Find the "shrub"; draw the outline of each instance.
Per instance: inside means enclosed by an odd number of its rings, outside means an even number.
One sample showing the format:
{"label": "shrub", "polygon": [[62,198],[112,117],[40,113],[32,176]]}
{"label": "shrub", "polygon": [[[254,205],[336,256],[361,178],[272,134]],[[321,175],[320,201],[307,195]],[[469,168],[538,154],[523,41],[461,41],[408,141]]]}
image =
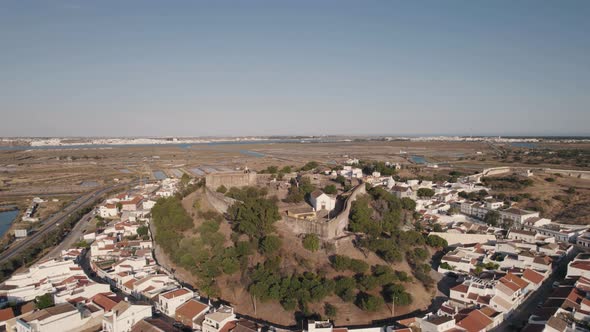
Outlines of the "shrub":
{"label": "shrub", "polygon": [[412,303],[412,297],[410,293],[406,292],[404,286],[397,284],[389,284],[384,287],[382,292],[384,297],[387,302],[393,302],[398,305],[408,305]]}
{"label": "shrub", "polygon": [[333,319],[337,316],[337,311],[336,307],[329,303],[325,303],[324,308],[324,312],[325,314],[328,318]]}
{"label": "shrub", "polygon": [[363,310],[366,311],[374,312],[380,310],[383,305],[384,305],[384,301],[383,298],[372,295],[365,293],[360,293],[357,297],[357,306]]}
{"label": "shrub", "polygon": [[327,194],[337,194],[337,189],[335,185],[331,184],[324,186],[323,191]]}
{"label": "shrub", "polygon": [[268,235],[261,239],[259,245],[260,252],[268,256],[273,255],[277,253],[281,246],[282,242],[280,238],[274,235]]}
{"label": "shrub", "polygon": [[320,249],[320,242],[319,237],[315,234],[306,234],[304,238],[303,239],[303,247],[308,250],[312,252],[314,252]]}
{"label": "shrub", "polygon": [[44,309],[50,307],[54,305],[54,302],[53,297],[51,293],[46,293],[46,294],[39,296],[38,295],[35,299],[36,305],[38,309]]}
{"label": "shrub", "polygon": [[227,192],[227,188],[223,185],[221,185],[216,189],[216,193],[217,192],[224,194]]}
{"label": "shrub", "polygon": [[429,235],[426,240],[426,242],[429,246],[437,248],[443,248],[448,247],[448,242],[444,239],[437,235]]}

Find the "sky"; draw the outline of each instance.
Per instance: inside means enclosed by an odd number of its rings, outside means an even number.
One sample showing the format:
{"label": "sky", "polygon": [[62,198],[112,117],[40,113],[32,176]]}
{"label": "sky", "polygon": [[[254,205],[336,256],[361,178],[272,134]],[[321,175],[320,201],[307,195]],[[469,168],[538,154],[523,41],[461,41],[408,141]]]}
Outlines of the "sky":
{"label": "sky", "polygon": [[192,136],[308,135],[590,135],[590,1],[501,0],[489,1],[458,0],[448,1],[297,0],[249,1],[54,0],[50,1],[0,0],[0,136]]}

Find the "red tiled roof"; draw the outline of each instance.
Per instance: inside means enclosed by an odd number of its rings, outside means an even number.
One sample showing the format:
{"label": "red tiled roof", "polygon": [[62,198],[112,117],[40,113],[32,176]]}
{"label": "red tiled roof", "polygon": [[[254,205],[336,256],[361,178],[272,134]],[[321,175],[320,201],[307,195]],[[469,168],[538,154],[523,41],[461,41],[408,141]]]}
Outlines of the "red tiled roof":
{"label": "red tiled roof", "polygon": [[92,298],[92,301],[99,306],[104,309],[105,312],[111,310],[117,303],[121,301],[117,296],[115,296],[109,297],[102,293],[99,293]]}
{"label": "red tiled roof", "polygon": [[570,264],[571,267],[579,269],[584,270],[590,271],[590,262],[586,261],[575,261]]}
{"label": "red tiled roof", "polygon": [[177,289],[167,293],[161,295],[165,298],[167,299],[171,299],[178,296],[184,295],[190,292],[189,291],[189,290],[182,288],[181,289]]}
{"label": "red tiled roof", "polygon": [[463,284],[461,284],[456,286],[450,289],[456,291],[463,293],[467,293],[468,289],[468,286]]}
{"label": "red tiled roof", "polygon": [[533,270],[529,269],[525,269],[523,273],[523,278],[535,284],[541,284],[544,279],[544,276],[541,274]]}
{"label": "red tiled roof", "polygon": [[207,305],[195,300],[189,300],[177,308],[176,313],[177,316],[183,316],[189,318],[193,318],[208,308],[208,306]]}
{"label": "red tiled roof", "polygon": [[[499,280],[508,286],[508,287],[514,290],[523,289],[527,287],[529,283],[517,276],[511,273],[507,273],[504,277]],[[509,284],[510,283],[516,285],[516,289],[512,286],[507,285]]]}
{"label": "red tiled roof", "polygon": [[236,327],[236,322],[234,321],[232,321],[227,323],[218,331],[221,332],[228,332],[232,329]]}
{"label": "red tiled roof", "polygon": [[0,322],[2,322],[6,321],[15,317],[12,308],[7,308],[5,309],[0,309]]}
{"label": "red tiled roof", "polygon": [[490,318],[479,310],[474,310],[469,313],[466,317],[457,323],[457,326],[461,327],[468,332],[478,332],[484,330],[494,321]]}

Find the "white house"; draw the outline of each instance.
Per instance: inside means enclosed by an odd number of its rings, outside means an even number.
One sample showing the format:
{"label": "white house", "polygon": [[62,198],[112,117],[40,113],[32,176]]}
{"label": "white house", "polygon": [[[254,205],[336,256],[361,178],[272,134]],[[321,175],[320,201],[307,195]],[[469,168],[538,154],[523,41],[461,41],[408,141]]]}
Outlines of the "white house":
{"label": "white house", "polygon": [[85,322],[82,318],[79,311],[72,305],[68,303],[64,303],[24,315],[16,319],[16,332],[58,331],[62,332],[77,331],[80,329]]}
{"label": "white house", "polygon": [[150,210],[155,206],[156,202],[153,200],[146,200],[142,202],[142,206],[143,210]]}
{"label": "white house", "polygon": [[175,317],[176,309],[194,296],[194,294],[191,290],[184,288],[180,288],[164,293],[163,293],[158,296],[157,305],[160,311],[171,317]]}
{"label": "white house", "polygon": [[15,274],[0,286],[0,298],[9,302],[25,302],[30,301],[46,293],[53,293],[54,289],[54,285],[74,276],[86,277],[82,269],[71,260],[49,260],[31,266],[28,271]]}
{"label": "white house", "polygon": [[501,218],[505,220],[509,220],[514,222],[516,223],[523,224],[525,220],[529,219],[530,218],[539,217],[539,212],[530,211],[514,208],[510,208],[505,210],[500,211]]}
{"label": "white house", "polygon": [[27,229],[15,229],[14,234],[16,238],[22,238],[27,237],[28,233]]}
{"label": "white house", "polygon": [[456,327],[454,318],[446,316],[440,316],[432,315],[434,316],[427,317],[421,320],[420,325],[422,332],[442,332],[450,330]]}
{"label": "white house", "polygon": [[176,309],[176,313],[175,318],[184,325],[190,327],[194,330],[201,330],[202,326],[199,318],[206,314],[210,308],[209,306],[201,302],[194,299],[191,299],[180,306]]}
{"label": "white house", "polygon": [[132,198],[134,199],[118,202],[122,205],[121,206],[122,211],[135,211],[139,208],[143,198],[142,196],[136,196]]}
{"label": "white house", "polygon": [[152,307],[149,305],[133,305],[125,301],[121,301],[108,312],[105,313],[103,317],[102,326],[104,332],[129,332],[136,323],[144,319],[152,316]]}
{"label": "white house", "polygon": [[323,192],[319,190],[314,190],[310,195],[310,201],[313,207],[316,211],[325,210],[331,211],[335,208],[336,204],[336,198],[332,196],[328,195]]}
{"label": "white house", "polygon": [[515,229],[510,229],[509,233],[508,234],[508,239],[517,240],[521,240],[530,243],[535,243],[536,241],[536,232],[532,231],[528,231]]}
{"label": "white house", "polygon": [[105,218],[112,218],[117,216],[118,214],[118,210],[116,204],[112,203],[108,203],[104,205],[101,205],[98,209],[98,213],[100,217]]}
{"label": "white house", "polygon": [[225,308],[227,309],[222,310],[212,313],[206,315],[202,325],[202,332],[219,332],[227,324],[236,320],[235,314],[233,313],[233,309],[229,308]]}
{"label": "white house", "polygon": [[413,191],[410,187],[405,187],[396,185],[391,188],[392,193],[396,195],[398,198],[402,198],[407,197],[413,199],[415,199],[415,195]]}

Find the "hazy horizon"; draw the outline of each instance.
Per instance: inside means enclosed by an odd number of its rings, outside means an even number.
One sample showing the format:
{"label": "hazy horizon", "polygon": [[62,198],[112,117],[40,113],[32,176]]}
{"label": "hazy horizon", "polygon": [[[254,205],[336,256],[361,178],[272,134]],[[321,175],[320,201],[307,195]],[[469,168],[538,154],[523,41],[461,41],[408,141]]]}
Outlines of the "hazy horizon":
{"label": "hazy horizon", "polygon": [[0,72],[0,137],[193,137],[329,135],[346,136],[590,136],[590,38],[586,35],[590,29],[590,2],[510,1],[479,2],[467,1],[417,3],[380,1],[212,1],[99,1],[61,0],[50,1],[0,1]]}

